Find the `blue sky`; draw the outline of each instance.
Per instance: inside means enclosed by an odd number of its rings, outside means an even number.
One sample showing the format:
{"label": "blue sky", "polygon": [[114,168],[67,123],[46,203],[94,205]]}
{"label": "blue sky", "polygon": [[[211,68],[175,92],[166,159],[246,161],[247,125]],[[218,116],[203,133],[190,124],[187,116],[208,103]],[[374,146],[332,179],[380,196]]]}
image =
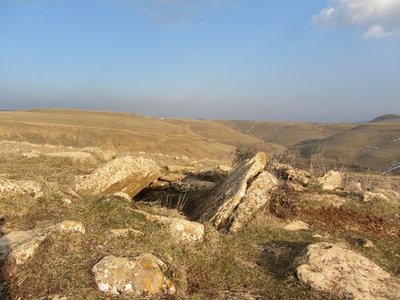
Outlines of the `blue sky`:
{"label": "blue sky", "polygon": [[88,0],[84,1],[68,0],[0,0],[0,109],[21,109],[37,107],[57,107],[125,111],[156,116],[225,119],[304,120],[309,121],[363,121],[385,113],[400,112],[400,0],[259,0]]}

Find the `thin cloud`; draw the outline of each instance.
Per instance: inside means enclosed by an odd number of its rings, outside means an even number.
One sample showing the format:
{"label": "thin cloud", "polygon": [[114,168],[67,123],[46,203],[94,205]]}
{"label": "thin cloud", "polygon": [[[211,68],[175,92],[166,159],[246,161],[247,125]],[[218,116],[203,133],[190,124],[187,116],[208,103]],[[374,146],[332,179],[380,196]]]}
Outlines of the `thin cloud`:
{"label": "thin cloud", "polygon": [[374,39],[387,37],[397,35],[400,33],[400,0],[330,0],[330,4],[312,17],[312,23],[319,26],[326,25],[337,25],[361,28],[364,32],[363,37],[367,39],[372,38]]}
{"label": "thin cloud", "polygon": [[150,0],[145,2],[143,1],[133,1],[133,3],[141,6],[144,13],[151,18],[168,26],[177,27],[189,24],[193,17],[211,9],[226,8],[231,8],[236,6],[239,0]]}

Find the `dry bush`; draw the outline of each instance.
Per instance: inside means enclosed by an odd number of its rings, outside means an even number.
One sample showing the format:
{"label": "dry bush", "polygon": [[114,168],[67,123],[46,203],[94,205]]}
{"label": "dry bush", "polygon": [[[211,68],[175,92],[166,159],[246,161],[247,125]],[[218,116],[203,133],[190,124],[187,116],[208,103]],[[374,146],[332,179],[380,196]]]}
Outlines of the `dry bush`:
{"label": "dry bush", "polygon": [[238,145],[234,152],[233,157],[233,164],[236,166],[250,159],[256,155],[258,151],[256,147],[255,146],[243,145]]}
{"label": "dry bush", "polygon": [[278,217],[284,219],[293,217],[295,215],[298,208],[299,198],[299,194],[293,189],[285,184],[281,184],[272,194],[269,209],[273,213]]}

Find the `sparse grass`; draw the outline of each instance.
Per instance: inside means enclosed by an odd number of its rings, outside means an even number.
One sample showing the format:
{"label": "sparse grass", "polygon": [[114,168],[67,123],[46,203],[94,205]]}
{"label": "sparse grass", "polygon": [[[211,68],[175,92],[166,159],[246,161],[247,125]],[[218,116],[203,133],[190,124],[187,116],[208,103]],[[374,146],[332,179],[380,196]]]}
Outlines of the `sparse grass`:
{"label": "sparse grass", "polygon": [[[327,295],[322,295],[311,290],[296,279],[295,275],[296,257],[308,244],[320,241],[312,236],[316,231],[289,233],[274,225],[262,214],[256,218],[242,231],[236,235],[223,235],[207,225],[204,243],[197,245],[177,245],[171,238],[165,227],[147,221],[140,215],[134,213],[129,203],[121,201],[106,202],[99,196],[85,196],[81,199],[71,198],[71,205],[64,205],[61,201],[60,191],[66,191],[73,185],[74,177],[91,171],[96,166],[89,163],[72,163],[69,159],[53,158],[23,159],[17,156],[0,157],[0,173],[5,173],[15,179],[39,180],[43,185],[45,194],[43,198],[35,200],[27,196],[0,198],[0,211],[5,217],[5,229],[10,230],[27,230],[34,227],[52,224],[65,220],[72,220],[81,222],[86,226],[86,235],[55,235],[41,245],[37,252],[26,264],[17,267],[15,273],[6,275],[8,289],[12,299],[32,299],[54,294],[64,295],[71,299],[104,299],[104,295],[96,290],[91,271],[93,265],[105,255],[133,257],[144,252],[152,252],[166,262],[169,267],[167,275],[175,284],[178,292],[175,299],[240,299],[248,295],[264,299],[335,299]],[[355,250],[361,252],[394,274],[398,274],[399,257],[395,255],[400,251],[399,246],[395,239],[372,231],[367,237],[375,242],[376,248],[366,249],[354,246]],[[292,216],[293,203],[287,201],[288,193],[278,193],[276,198],[280,206],[274,209],[284,213],[282,217]],[[395,213],[398,208],[358,206],[363,204],[354,203],[354,208],[386,217]],[[117,228],[132,228],[143,232],[144,236],[112,237],[108,231]],[[139,202],[138,207],[151,213],[170,214],[176,217],[177,211],[162,209]],[[330,225],[322,228],[331,233],[334,239],[340,240],[343,236],[342,232],[335,231]],[[320,228],[316,224],[313,229]],[[120,299],[135,299],[130,297]],[[329,223],[330,219],[324,221]]]}

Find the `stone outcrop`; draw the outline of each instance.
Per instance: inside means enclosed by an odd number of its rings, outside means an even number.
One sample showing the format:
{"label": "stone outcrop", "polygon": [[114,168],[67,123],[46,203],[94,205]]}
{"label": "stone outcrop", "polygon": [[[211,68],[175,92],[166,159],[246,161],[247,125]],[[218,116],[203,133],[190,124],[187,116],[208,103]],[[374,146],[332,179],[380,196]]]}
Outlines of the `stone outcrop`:
{"label": "stone outcrop", "polygon": [[292,167],[288,165],[279,163],[275,163],[272,167],[272,168],[280,179],[286,180],[286,183],[296,191],[302,191],[307,187],[310,182],[311,178],[311,174],[308,172],[303,170],[295,169]]}
{"label": "stone outcrop", "polygon": [[[260,177],[260,180],[256,181],[246,198],[246,192],[249,187],[249,182],[255,181],[257,176],[264,171],[267,158],[265,153],[259,153],[250,160],[239,165],[230,175],[225,182],[215,189],[210,197],[201,202],[196,209],[197,218],[201,221],[205,222],[209,222],[218,229],[224,229],[228,231],[234,223],[233,231],[237,231],[241,226],[241,222],[248,220],[262,204],[268,201],[268,190],[261,191],[263,184],[267,188],[275,185],[275,181],[270,174],[266,173]],[[262,199],[257,199],[258,195]]]}
{"label": "stone outcrop", "polygon": [[297,268],[297,274],[300,281],[309,285],[316,290],[332,294],[342,298],[351,299],[396,299],[395,295],[399,295],[400,289],[400,285],[394,281],[390,274],[368,259],[340,245],[322,242],[308,246],[305,256],[303,257],[304,263]]}
{"label": "stone outcrop", "polygon": [[81,223],[72,221],[64,221],[64,222],[44,228],[37,228],[27,231],[15,231],[5,235],[0,238],[0,260],[3,260],[10,256],[15,262],[18,265],[25,263],[28,259],[32,257],[41,243],[54,234],[61,233],[78,233],[85,234],[85,228]]}
{"label": "stone outcrop", "polygon": [[336,171],[330,170],[324,176],[317,179],[317,183],[320,185],[323,190],[327,190],[331,191],[342,187],[342,175],[341,173]]}
{"label": "stone outcrop", "polygon": [[138,296],[170,294],[175,294],[175,289],[174,285],[170,280],[166,278],[163,272],[167,269],[166,264],[149,252],[131,259],[123,257],[107,256],[101,259],[92,269],[98,289],[105,293],[113,295],[125,295],[130,294]]}
{"label": "stone outcrop", "polygon": [[147,187],[156,179],[160,176],[159,166],[152,160],[140,157],[138,158],[126,157],[116,159],[106,163],[89,175],[79,176],[76,181],[76,190],[80,192],[96,194],[110,194],[118,192],[123,192],[132,197],[136,195],[142,190]]}
{"label": "stone outcrop", "polygon": [[20,180],[16,181],[17,180],[11,180],[0,177],[0,195],[30,195],[36,198],[43,196],[41,187],[37,182],[31,181]]}
{"label": "stone outcrop", "polygon": [[137,213],[145,217],[147,221],[158,223],[167,226],[171,235],[177,243],[193,243],[202,242],[204,237],[204,231],[205,233],[204,225],[196,222],[192,222],[181,218],[174,218],[156,215],[150,214],[140,210],[133,210]]}

